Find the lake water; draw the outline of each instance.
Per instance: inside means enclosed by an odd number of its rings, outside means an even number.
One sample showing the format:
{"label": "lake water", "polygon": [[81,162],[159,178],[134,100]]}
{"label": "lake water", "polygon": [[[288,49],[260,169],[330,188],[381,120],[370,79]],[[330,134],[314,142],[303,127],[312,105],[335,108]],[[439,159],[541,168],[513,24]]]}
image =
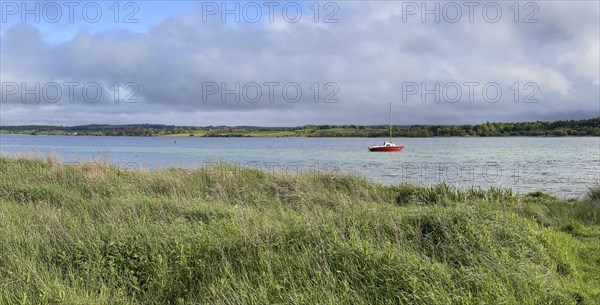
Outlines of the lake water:
{"label": "lake water", "polygon": [[464,188],[473,186],[480,187],[499,186],[512,188],[521,193],[544,189],[561,197],[578,197],[585,193],[590,186],[600,183],[600,137],[543,138],[521,137],[499,138],[397,138],[394,143],[405,146],[404,151],[397,153],[374,153],[367,150],[368,146],[381,144],[384,139],[361,138],[212,138],[190,137],[180,138],[158,137],[108,137],[0,135],[0,154],[8,156],[32,152],[51,153],[58,155],[62,162],[88,162],[92,158],[109,160],[119,166],[134,169],[179,167],[192,168],[204,165],[213,166],[219,162],[237,163],[242,166],[276,171],[299,172],[315,174],[336,171],[351,172],[371,180],[389,184],[409,183],[430,185],[442,182]]}

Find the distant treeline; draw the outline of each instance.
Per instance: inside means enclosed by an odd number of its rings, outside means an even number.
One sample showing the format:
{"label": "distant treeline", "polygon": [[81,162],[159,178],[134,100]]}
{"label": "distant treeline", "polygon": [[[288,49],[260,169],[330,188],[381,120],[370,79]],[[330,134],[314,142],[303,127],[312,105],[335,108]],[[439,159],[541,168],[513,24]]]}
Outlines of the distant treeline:
{"label": "distant treeline", "polygon": [[190,130],[196,128],[187,126],[177,127],[172,125],[152,124],[132,124],[128,125],[90,124],[92,125],[68,126],[36,125],[6,126],[0,126],[0,131],[5,133],[16,134],[47,135],[84,135],[107,136],[149,136],[166,135]]}
{"label": "distant treeline", "polygon": [[[190,126],[180,126],[153,124],[133,124],[131,125],[88,125],[67,127],[63,126],[41,126],[37,125],[17,126],[0,126],[0,132],[12,134],[53,135],[85,135],[108,136],[161,136],[174,135],[214,137],[242,137],[259,136],[282,137],[294,136],[307,137],[385,137],[389,135],[389,127],[385,125],[375,126],[343,125],[307,125],[300,127],[264,127],[242,126],[235,127],[219,126],[198,127]],[[484,137],[493,136],[600,136],[600,117],[591,119],[579,120],[568,120],[548,122],[489,123],[474,125],[429,125],[393,126],[393,137],[453,137],[476,136]]]}
{"label": "distant treeline", "polygon": [[[406,127],[393,127],[393,137],[445,137],[454,136],[458,137],[471,136],[479,136],[483,137],[496,136],[600,136],[600,118],[584,120],[572,120],[548,122],[543,122],[539,121],[533,122],[505,123],[489,123],[474,125],[437,125],[425,126],[417,125]],[[389,127],[385,126],[380,126],[376,128],[349,125],[351,126],[344,126],[341,130],[327,126],[330,128],[322,128],[322,126],[317,126],[316,132],[308,136],[345,136],[368,137],[384,137],[389,135]]]}

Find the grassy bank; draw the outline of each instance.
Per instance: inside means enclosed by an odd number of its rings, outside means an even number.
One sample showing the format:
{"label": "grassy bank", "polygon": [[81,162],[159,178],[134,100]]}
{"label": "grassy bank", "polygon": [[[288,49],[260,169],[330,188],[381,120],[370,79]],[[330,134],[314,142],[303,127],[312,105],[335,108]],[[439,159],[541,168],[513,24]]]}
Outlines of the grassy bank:
{"label": "grassy bank", "polygon": [[497,189],[460,191],[447,187],[383,186],[356,177],[335,175],[282,175],[224,165],[194,170],[127,171],[106,165],[84,166],[50,164],[46,162],[0,158],[0,304],[390,304],[600,304],[600,189],[579,200],[561,200],[541,192],[518,197],[510,191]]}

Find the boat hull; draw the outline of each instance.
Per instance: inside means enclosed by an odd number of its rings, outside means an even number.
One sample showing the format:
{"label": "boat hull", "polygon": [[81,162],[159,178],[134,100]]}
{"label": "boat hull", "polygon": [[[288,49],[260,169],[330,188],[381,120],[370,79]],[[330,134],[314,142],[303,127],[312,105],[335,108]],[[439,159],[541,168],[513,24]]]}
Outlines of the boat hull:
{"label": "boat hull", "polygon": [[402,146],[375,146],[367,148],[372,152],[397,152],[402,151],[404,147]]}

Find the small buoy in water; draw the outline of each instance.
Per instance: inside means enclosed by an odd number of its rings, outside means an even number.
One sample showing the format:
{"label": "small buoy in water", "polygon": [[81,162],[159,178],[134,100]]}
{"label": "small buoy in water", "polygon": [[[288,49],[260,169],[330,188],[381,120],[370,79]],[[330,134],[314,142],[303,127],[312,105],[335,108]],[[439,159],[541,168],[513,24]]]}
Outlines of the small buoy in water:
{"label": "small buoy in water", "polygon": [[175,143],[177,143],[176,139],[174,142]]}

